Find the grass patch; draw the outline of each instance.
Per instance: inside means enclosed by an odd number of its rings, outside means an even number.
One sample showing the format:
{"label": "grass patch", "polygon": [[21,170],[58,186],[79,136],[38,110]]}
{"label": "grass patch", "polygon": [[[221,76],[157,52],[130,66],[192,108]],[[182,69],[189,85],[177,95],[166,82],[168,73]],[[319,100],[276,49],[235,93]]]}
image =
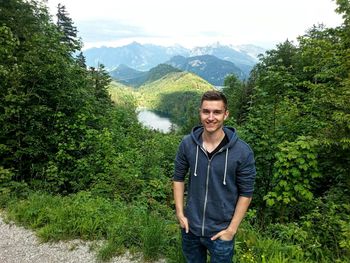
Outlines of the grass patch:
{"label": "grass patch", "polygon": [[22,200],[15,200],[9,203],[7,207],[7,218],[35,230],[39,238],[44,241],[49,241],[68,240],[78,238],[85,240],[102,240],[104,245],[97,247],[97,257],[102,260],[107,260],[116,255],[120,255],[128,251],[132,253],[138,253],[142,252],[144,259],[149,261],[158,259],[166,256],[167,251],[169,251],[169,235],[173,234],[168,230],[174,227],[175,222],[165,220],[154,211],[150,212],[143,208],[133,206],[129,206],[123,203],[109,200],[105,198],[93,196],[88,192],[80,192],[78,194],[64,197],[38,193],[31,194],[28,199]]}

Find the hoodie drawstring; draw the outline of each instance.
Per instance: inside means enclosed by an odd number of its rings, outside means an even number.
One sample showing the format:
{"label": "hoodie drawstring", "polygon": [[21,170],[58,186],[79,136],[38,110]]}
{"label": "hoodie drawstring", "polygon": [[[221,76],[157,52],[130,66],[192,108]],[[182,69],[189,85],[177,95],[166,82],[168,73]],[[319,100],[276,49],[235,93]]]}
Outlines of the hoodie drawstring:
{"label": "hoodie drawstring", "polygon": [[197,171],[198,157],[199,147],[197,144],[196,153],[196,158],[195,165],[194,176],[197,176]]}
{"label": "hoodie drawstring", "polygon": [[226,148],[225,164],[224,176],[223,183],[225,186],[226,184],[226,179],[227,169],[228,155],[228,148]]}
{"label": "hoodie drawstring", "polygon": [[[228,157],[228,153],[229,149],[227,147],[226,151],[225,160],[225,167],[224,174],[223,185],[226,185],[226,181],[227,169]],[[197,144],[196,151],[196,158],[195,163],[194,176],[197,176],[197,172],[198,158],[199,151],[199,147]]]}

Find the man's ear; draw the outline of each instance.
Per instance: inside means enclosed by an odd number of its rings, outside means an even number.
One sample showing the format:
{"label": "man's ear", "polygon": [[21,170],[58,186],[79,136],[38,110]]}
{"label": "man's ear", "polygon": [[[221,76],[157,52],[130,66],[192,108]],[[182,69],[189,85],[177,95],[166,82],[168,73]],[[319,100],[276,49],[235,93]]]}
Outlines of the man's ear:
{"label": "man's ear", "polygon": [[229,111],[227,109],[225,113],[224,120],[226,120],[227,119],[229,115]]}

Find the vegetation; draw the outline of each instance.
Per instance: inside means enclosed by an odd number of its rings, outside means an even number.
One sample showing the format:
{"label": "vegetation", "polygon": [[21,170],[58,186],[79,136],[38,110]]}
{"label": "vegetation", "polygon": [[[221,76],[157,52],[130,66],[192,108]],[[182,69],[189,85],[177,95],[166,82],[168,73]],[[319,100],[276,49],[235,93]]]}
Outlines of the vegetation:
{"label": "vegetation", "polygon": [[[197,105],[201,92],[213,88],[206,82],[190,73],[173,72],[143,86],[136,92],[127,87],[112,83],[102,64],[97,68],[87,68],[74,25],[64,7],[59,5],[58,23],[54,23],[49,16],[46,7],[35,1],[12,0],[1,2],[0,15],[0,158],[0,205],[6,212],[8,219],[33,229],[43,241],[77,238],[103,241],[95,243],[99,258],[103,260],[128,250],[150,261],[164,257],[170,262],[183,262],[178,225],[174,216],[171,186],[174,158],[180,139],[197,120]],[[350,5],[348,1],[337,0],[338,11],[345,20],[339,28],[314,27],[298,39],[298,46],[287,40],[265,54],[253,70],[247,82],[242,82],[233,76],[226,77],[224,92],[229,97],[231,118],[227,123],[236,126],[239,133],[254,149],[258,173],[253,204],[237,235],[235,262],[350,262],[350,178],[349,174],[350,160],[350,112],[348,100],[350,92]],[[171,115],[182,128],[181,132],[165,134],[143,128],[137,121],[136,108],[141,105]]]}

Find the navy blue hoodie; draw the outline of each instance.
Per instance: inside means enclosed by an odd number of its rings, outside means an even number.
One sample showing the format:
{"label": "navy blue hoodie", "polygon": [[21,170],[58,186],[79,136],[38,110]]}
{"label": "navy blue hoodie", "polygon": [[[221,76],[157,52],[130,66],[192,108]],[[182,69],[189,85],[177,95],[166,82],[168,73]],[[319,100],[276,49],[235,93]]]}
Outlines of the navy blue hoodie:
{"label": "navy blue hoodie", "polygon": [[203,147],[202,135],[203,131],[203,126],[197,126],[192,130],[191,134],[184,137],[179,147],[175,160],[175,170],[173,180],[183,182],[188,171],[190,172],[187,190],[188,194],[185,210],[185,215],[189,222],[190,231],[197,236],[203,236],[210,237],[227,228],[230,223],[235,211],[236,204],[239,196],[252,197],[256,172],[254,156],[252,150],[245,142],[238,138],[234,128],[228,127],[222,128],[230,141],[209,159],[207,154]]}

